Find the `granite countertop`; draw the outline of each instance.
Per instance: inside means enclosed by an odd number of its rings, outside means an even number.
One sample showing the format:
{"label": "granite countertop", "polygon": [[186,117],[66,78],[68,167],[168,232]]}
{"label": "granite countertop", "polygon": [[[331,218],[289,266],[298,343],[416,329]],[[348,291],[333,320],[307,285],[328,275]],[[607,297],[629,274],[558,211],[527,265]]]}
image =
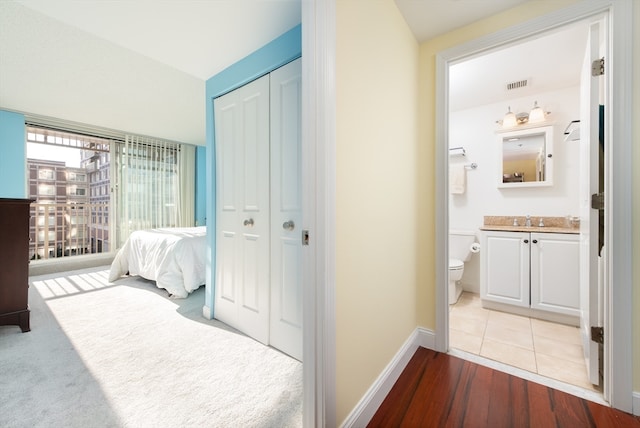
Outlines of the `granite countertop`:
{"label": "granite countertop", "polygon": [[[484,224],[479,229],[484,230],[522,232],[555,233],[580,234],[580,228],[579,219],[573,217],[568,223],[566,217],[559,217],[531,216],[531,222],[532,226],[525,226],[526,216],[484,216]],[[518,220],[518,226],[513,226],[514,218]],[[541,218],[543,219],[544,226],[538,226]]]}

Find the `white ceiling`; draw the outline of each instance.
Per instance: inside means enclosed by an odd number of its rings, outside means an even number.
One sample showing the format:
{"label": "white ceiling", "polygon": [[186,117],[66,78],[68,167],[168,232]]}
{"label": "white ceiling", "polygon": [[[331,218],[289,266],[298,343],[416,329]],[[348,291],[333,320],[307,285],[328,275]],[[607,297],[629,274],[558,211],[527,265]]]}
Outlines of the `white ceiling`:
{"label": "white ceiling", "polygon": [[[580,73],[585,53],[588,31],[587,23],[582,21],[513,45],[503,47],[452,66],[450,70],[450,83],[449,102],[450,110],[454,111],[514,99],[580,85]],[[507,83],[527,79],[527,87],[508,91],[506,87]],[[505,104],[505,112],[509,106]]]}
{"label": "white ceiling", "polygon": [[[578,23],[508,46],[500,47],[490,52],[457,64],[451,68],[450,77],[449,108],[453,111],[509,100],[568,87],[579,84],[581,66],[586,46],[587,28],[586,23]],[[519,5],[528,0],[395,0],[404,18],[416,37],[421,42]],[[507,83],[528,78],[528,87],[507,92],[505,88]]]}
{"label": "white ceiling", "polygon": [[[302,0],[0,0],[2,25],[0,32],[3,59],[1,81],[10,83],[0,87],[0,94],[5,108],[34,113],[187,142],[204,144],[204,107],[202,100],[203,82],[300,23]],[[450,105],[455,110],[527,95],[524,91],[508,94],[503,89],[505,83],[513,79],[531,78],[531,86],[526,90],[540,92],[577,83],[586,39],[584,27],[532,40],[530,45],[520,45],[471,60],[452,68]],[[517,5],[526,0],[394,0],[418,41],[429,39]],[[139,111],[123,104],[134,97],[123,90],[134,92],[138,99],[146,99],[149,106],[159,106]],[[61,97],[68,100],[65,110],[47,100]],[[70,78],[79,90],[68,94],[64,90]],[[89,110],[81,107],[95,98],[102,101]],[[75,66],[63,66],[51,71],[51,66],[62,61]],[[44,60],[50,67],[41,70],[38,65]],[[107,79],[100,85],[93,84],[98,77]],[[162,64],[169,67],[158,67],[153,72],[151,64]],[[131,68],[116,67],[125,60]],[[170,106],[163,105],[165,99],[173,100]],[[55,27],[54,21],[67,25]]]}
{"label": "white ceiling", "polygon": [[81,30],[196,77],[205,80],[281,35],[301,22],[301,0],[125,0],[115,1],[83,0],[15,0],[20,4]]}
{"label": "white ceiling", "polygon": [[[204,81],[301,22],[301,0],[129,0],[125,1],[69,0],[15,0],[21,4],[55,19],[203,80]],[[503,90],[504,84],[511,80],[529,78],[532,86],[516,95],[527,95],[527,91],[543,91],[570,84],[581,64],[583,32],[579,29],[536,40],[526,47],[522,46],[485,56],[458,66],[452,76],[451,108],[455,110],[476,105],[478,101],[491,102],[504,99],[510,95]],[[394,0],[418,41],[423,41],[518,5],[527,0]]]}
{"label": "white ceiling", "polygon": [[523,3],[528,0],[394,0],[410,28],[420,43],[427,40],[450,31],[467,25]]}

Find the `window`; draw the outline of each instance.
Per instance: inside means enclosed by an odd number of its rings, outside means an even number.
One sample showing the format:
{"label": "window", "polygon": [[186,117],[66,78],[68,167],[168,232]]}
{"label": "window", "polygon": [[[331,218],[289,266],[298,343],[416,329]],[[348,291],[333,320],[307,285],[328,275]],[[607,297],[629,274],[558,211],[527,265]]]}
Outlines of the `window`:
{"label": "window", "polygon": [[68,181],[73,181],[86,182],[87,178],[86,174],[79,173],[70,171],[69,173],[68,171]]}
{"label": "window", "polygon": [[37,217],[37,224],[38,226],[47,227],[52,227],[56,225],[56,220],[54,215],[49,215],[48,217],[48,222],[47,224],[47,219],[44,215],[40,215],[38,216]]}
{"label": "window", "polygon": [[86,194],[86,188],[79,188],[75,186],[70,186],[68,189],[68,195],[74,196],[85,196]]}
{"label": "window", "polygon": [[42,195],[49,196],[55,195],[55,185],[41,184],[39,185],[38,186],[38,196]]}
{"label": "window", "polygon": [[[52,230],[48,230],[47,237],[48,241],[55,241],[56,239],[56,232]],[[38,232],[38,242],[44,242],[45,240],[45,232],[46,231],[42,230]]]}
{"label": "window", "polygon": [[50,169],[39,169],[38,172],[38,178],[42,180],[53,180],[54,178],[54,171]]}
{"label": "window", "polygon": [[[29,197],[36,199],[32,213],[39,212],[47,199],[55,211],[43,212],[47,220],[56,219],[56,234],[50,235],[40,223],[46,222],[44,217],[33,223],[31,229],[31,253],[43,258],[50,257],[45,248],[35,242],[46,236],[51,238],[50,245],[56,249],[53,257],[71,256],[73,248],[96,248],[95,242],[101,242],[100,247],[109,251],[110,245],[117,246],[118,236],[124,241],[132,230],[155,227],[188,226],[193,222],[193,171],[195,147],[170,142],[100,130],[95,131],[106,138],[91,135],[94,131],[87,128],[78,133],[54,129],[49,126],[26,124],[28,169],[35,171],[28,176],[30,193]],[[109,213],[111,198],[117,198],[119,212]],[[110,162],[116,163],[117,177],[110,177],[111,168]],[[84,209],[88,217],[81,217],[79,209]],[[122,232],[117,236],[108,236],[115,231]],[[116,155],[111,158],[110,150]]]}
{"label": "window", "polygon": [[72,216],[70,219],[70,223],[73,225],[83,225],[87,223],[87,219],[83,216]]}

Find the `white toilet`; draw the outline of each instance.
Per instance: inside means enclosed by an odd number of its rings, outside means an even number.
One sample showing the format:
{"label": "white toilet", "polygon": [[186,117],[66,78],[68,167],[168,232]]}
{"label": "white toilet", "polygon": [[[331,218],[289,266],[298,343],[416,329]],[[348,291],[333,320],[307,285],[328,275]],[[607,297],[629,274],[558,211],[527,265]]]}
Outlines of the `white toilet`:
{"label": "white toilet", "polygon": [[476,237],[475,232],[471,231],[450,230],[449,237],[449,285],[448,283],[449,304],[456,303],[462,291],[460,281],[463,275],[464,267],[464,263],[470,260],[472,252],[471,246],[476,242]]}

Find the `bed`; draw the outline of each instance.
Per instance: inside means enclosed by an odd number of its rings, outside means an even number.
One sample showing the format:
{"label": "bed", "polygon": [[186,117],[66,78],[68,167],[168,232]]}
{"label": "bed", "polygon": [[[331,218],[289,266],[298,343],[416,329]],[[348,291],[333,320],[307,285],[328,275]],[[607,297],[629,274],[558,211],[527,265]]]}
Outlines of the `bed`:
{"label": "bed", "polygon": [[172,297],[185,298],[192,292],[205,283],[206,231],[206,226],[183,228],[162,228],[136,231],[131,234],[123,246],[117,253],[111,265],[108,281],[112,282],[125,275],[137,275],[149,280],[156,281],[156,286],[166,290]]}

